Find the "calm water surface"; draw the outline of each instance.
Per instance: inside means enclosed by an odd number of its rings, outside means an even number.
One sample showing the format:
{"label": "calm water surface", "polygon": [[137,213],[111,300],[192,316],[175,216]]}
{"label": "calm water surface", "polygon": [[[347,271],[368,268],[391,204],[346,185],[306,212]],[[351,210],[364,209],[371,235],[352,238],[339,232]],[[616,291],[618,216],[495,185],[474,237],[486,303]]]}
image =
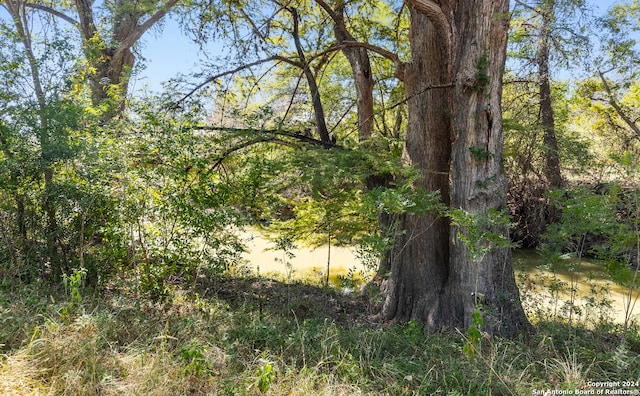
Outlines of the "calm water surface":
{"label": "calm water surface", "polygon": [[[582,260],[573,272],[563,271],[552,272],[542,268],[543,260],[535,250],[514,250],[513,257],[514,267],[525,305],[532,304],[533,299],[539,304],[544,304],[550,310],[556,309],[559,315],[563,302],[554,300],[548,286],[553,279],[566,282],[568,290],[573,283],[576,292],[574,297],[576,304],[583,307],[582,314],[583,318],[595,318],[599,314],[592,308],[585,308],[585,297],[603,297],[602,290],[606,290],[614,308],[613,317],[618,322],[624,322],[624,313],[628,300],[628,293],[624,288],[610,281],[598,261]],[[250,270],[258,274],[275,276],[285,280],[308,280],[320,283],[326,278],[327,265],[329,261],[330,282],[336,287],[340,287],[339,276],[346,276],[351,271],[367,273],[354,248],[325,246],[314,249],[299,247],[292,251],[293,257],[285,255],[283,251],[275,249],[274,243],[267,240],[256,231],[248,231],[247,235],[249,252],[243,255]],[[640,317],[640,300],[630,312],[636,317]],[[562,300],[570,300],[571,292],[567,290],[558,296]],[[594,296],[592,292],[593,288],[601,290]]]}

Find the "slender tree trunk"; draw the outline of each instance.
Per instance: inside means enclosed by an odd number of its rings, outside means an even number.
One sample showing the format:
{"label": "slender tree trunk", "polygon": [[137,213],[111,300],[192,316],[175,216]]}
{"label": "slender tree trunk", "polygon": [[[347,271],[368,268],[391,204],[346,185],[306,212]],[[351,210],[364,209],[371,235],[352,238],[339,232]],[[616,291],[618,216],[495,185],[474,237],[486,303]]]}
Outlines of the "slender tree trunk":
{"label": "slender tree trunk", "polygon": [[360,142],[368,139],[373,135],[374,117],[374,106],[373,95],[374,81],[369,58],[367,51],[361,48],[346,48],[342,51],[347,58],[351,66],[355,83],[357,98],[358,130]]}
{"label": "slender tree trunk", "polygon": [[38,62],[33,50],[31,33],[29,28],[26,4],[23,0],[7,0],[5,4],[13,19],[19,36],[24,46],[27,59],[30,69],[33,86],[37,102],[37,106],[39,126],[38,136],[41,153],[41,160],[43,164],[44,189],[42,205],[47,220],[46,233],[47,248],[54,273],[60,274],[57,237],[58,229],[56,210],[52,195],[54,171],[51,164],[51,143],[46,99],[41,80]]}
{"label": "slender tree trunk", "polygon": [[16,220],[18,227],[18,231],[20,239],[19,245],[22,252],[25,253],[24,249],[26,248],[27,242],[27,230],[25,218],[25,210],[24,197],[18,193],[14,193],[14,199],[16,203],[16,207],[17,211],[16,216]]}
{"label": "slender tree trunk", "polygon": [[60,258],[59,249],[59,229],[57,221],[57,217],[53,192],[53,180],[54,172],[52,166],[48,165],[44,172],[44,178],[45,186],[43,204],[43,209],[45,210],[47,221],[46,236],[47,244],[47,248],[52,267],[56,276],[61,276],[63,270],[61,267],[62,263]]}
{"label": "slender tree trunk", "polygon": [[[444,203],[472,214],[481,215],[487,211],[504,209],[506,199],[506,181],[501,167],[502,125],[500,104],[502,72],[506,54],[508,0],[455,0],[435,2],[428,0],[412,0],[410,40],[413,60],[405,67],[405,82],[409,114],[405,153],[407,160],[422,171],[420,185],[431,191],[440,191]],[[508,248],[495,248],[481,258],[473,257],[458,235],[467,231],[452,227],[448,221],[435,215],[421,216],[404,215],[398,219],[400,232],[389,256],[390,274],[383,289],[387,296],[382,313],[383,319],[405,321],[414,319],[436,328],[468,328],[474,311],[482,306],[487,332],[510,335],[529,329],[529,324],[521,307]],[[506,237],[508,229],[492,229]]]}
{"label": "slender tree trunk", "polygon": [[[20,180],[20,171],[14,165],[10,171],[10,181],[11,189],[15,190],[12,194],[16,205],[16,222],[18,229],[18,234],[19,238],[18,249],[24,253],[24,248],[26,247],[27,231],[25,216],[25,209],[24,196],[18,192]],[[2,146],[2,151],[6,158],[11,161],[15,161],[15,157],[13,152],[9,146],[9,142],[4,134],[2,129],[5,125],[0,124],[0,143]]]}
{"label": "slender tree trunk", "polygon": [[[374,104],[373,95],[374,81],[367,49],[359,47],[347,47],[342,50],[351,67],[355,85],[357,100],[358,130],[360,141],[368,140],[373,135],[374,117]],[[356,41],[346,27],[344,19],[345,5],[341,4],[332,15],[334,22],[334,34],[339,45],[349,41],[354,42]]]}
{"label": "slender tree trunk", "polygon": [[541,38],[540,37],[541,45],[537,58],[538,66],[539,87],[540,105],[540,120],[543,131],[543,142],[545,150],[545,175],[550,186],[554,188],[562,187],[563,183],[560,167],[559,154],[559,149],[555,132],[555,122],[551,96],[549,58],[549,31],[551,22],[550,20],[552,11],[547,10],[542,15],[543,24]]}
{"label": "slender tree trunk", "polygon": [[296,48],[300,63],[302,66],[304,74],[308,84],[313,107],[317,131],[321,141],[327,145],[331,144],[331,138],[326,124],[326,120],[318,86],[317,85],[316,78],[309,64],[306,59],[299,35],[299,15],[295,7],[288,10],[291,13],[293,21],[293,29],[292,33]]}

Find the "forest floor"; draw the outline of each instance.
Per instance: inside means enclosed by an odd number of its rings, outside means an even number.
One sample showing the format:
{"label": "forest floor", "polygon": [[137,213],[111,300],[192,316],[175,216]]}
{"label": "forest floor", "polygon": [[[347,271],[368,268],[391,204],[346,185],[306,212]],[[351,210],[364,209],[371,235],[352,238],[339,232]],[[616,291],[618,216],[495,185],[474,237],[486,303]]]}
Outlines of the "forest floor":
{"label": "forest floor", "polygon": [[124,284],[97,294],[89,289],[67,290],[37,285],[19,285],[10,281],[0,282],[0,395],[428,395],[531,395],[538,391],[564,390],[566,394],[581,394],[577,391],[626,391],[640,393],[640,337],[636,326],[625,332],[621,325],[610,323],[570,324],[557,320],[536,323],[536,334],[517,340],[490,338],[472,342],[465,333],[433,333],[414,323],[381,325],[371,320],[379,301],[375,295],[356,292],[345,294],[336,289],[298,282],[288,283],[266,278],[222,276],[208,279],[202,278],[188,290],[175,288],[163,303],[139,296]]}
{"label": "forest floor", "polygon": [[334,288],[328,288],[304,282],[289,283],[273,279],[253,277],[218,277],[210,280],[203,278],[199,281],[197,290],[201,297],[214,299],[228,303],[234,309],[248,306],[257,307],[258,315],[267,316],[273,315],[284,316],[290,315],[292,319],[301,319],[312,318],[316,320],[323,320],[327,319],[338,325],[345,326],[352,326],[362,324],[374,325],[374,316],[377,309],[375,304],[381,301],[374,301],[372,297],[350,291],[345,294]]}

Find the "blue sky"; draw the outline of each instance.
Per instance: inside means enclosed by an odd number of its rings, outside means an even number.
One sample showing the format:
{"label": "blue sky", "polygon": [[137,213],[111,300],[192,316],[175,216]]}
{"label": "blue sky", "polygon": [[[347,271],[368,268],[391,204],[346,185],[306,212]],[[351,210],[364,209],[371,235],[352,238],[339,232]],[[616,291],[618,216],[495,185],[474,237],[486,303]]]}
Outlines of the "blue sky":
{"label": "blue sky", "polygon": [[[199,64],[199,60],[204,58],[198,46],[182,33],[176,21],[169,19],[165,21],[163,32],[151,32],[144,37],[144,45],[141,49],[142,54],[147,60],[145,64],[146,68],[139,75],[134,82],[133,89],[138,90],[147,85],[154,91],[160,90],[162,83],[179,74],[186,74],[205,71]],[[612,5],[621,1],[607,0],[589,0],[602,13]],[[215,52],[220,47],[212,44],[208,51]]]}
{"label": "blue sky", "polygon": [[133,85],[134,90],[142,89],[146,84],[153,90],[160,90],[162,83],[180,74],[186,74],[203,71],[198,64],[203,57],[198,45],[196,44],[182,32],[176,21],[168,18],[161,32],[150,31],[143,37],[143,46],[139,49],[146,61],[144,62],[145,68],[136,79]]}
{"label": "blue sky", "polygon": [[[207,72],[200,64],[200,60],[205,58],[196,44],[183,33],[175,20],[166,18],[162,31],[150,31],[143,38],[143,45],[140,50],[146,61],[140,63],[145,65],[145,69],[134,79],[132,86],[133,90],[140,90],[146,85],[154,91],[159,91],[162,87],[162,83],[180,74],[186,75],[198,72]],[[587,0],[602,12],[608,9],[611,5],[626,0]],[[221,46],[212,43],[209,48],[210,55],[214,57]],[[3,8],[0,8],[0,19],[6,19],[8,16]]]}

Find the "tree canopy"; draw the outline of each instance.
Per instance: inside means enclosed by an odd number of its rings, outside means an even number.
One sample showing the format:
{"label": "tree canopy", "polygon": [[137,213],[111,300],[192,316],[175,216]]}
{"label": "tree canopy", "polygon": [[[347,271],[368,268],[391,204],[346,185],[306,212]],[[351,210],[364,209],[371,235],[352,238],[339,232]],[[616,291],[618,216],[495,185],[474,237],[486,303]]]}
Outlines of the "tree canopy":
{"label": "tree canopy", "polygon": [[[0,30],[0,153],[1,239],[0,256],[8,271],[25,282],[46,279],[57,281],[81,269],[91,284],[101,288],[119,274],[135,279],[138,289],[160,300],[168,294],[171,281],[183,282],[240,270],[244,227],[256,228],[278,240],[307,244],[357,246],[378,260],[370,285],[382,293],[377,320],[405,322],[416,321],[436,329],[474,328],[510,337],[531,330],[520,301],[510,254],[515,243],[538,245],[545,241],[547,227],[567,218],[548,192],[581,182],[600,183],[620,177],[622,159],[639,154],[637,50],[633,34],[638,28],[638,2],[614,5],[605,16],[594,17],[583,1],[517,1],[510,10],[508,1],[409,1],[248,0],[243,2],[220,0],[132,0],[63,2],[3,0]],[[187,36],[203,46],[213,40],[224,44],[225,53],[193,55],[207,57],[202,72],[160,92],[144,95],[131,91],[130,82],[142,69],[145,35],[172,15]]]}

